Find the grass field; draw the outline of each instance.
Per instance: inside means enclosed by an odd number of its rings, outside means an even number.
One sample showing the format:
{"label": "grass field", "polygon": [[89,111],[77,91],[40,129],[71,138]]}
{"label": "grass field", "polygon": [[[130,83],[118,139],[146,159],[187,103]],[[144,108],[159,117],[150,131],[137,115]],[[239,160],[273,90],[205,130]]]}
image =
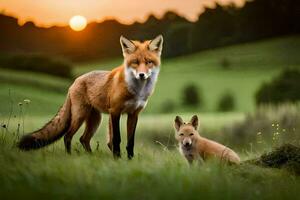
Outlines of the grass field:
{"label": "grass field", "polygon": [[1,198],[6,199],[100,199],[199,199],[203,198],[212,199],[294,199],[299,193],[300,179],[283,170],[270,169],[258,167],[252,165],[230,166],[221,165],[217,161],[207,163],[200,167],[196,166],[189,167],[176,151],[165,151],[145,146],[137,145],[138,154],[134,160],[130,161],[126,159],[114,160],[108,152],[102,150],[96,151],[92,156],[79,151],[71,156],[65,154],[63,149],[56,147],[29,153],[19,152],[14,149],[7,151],[8,146],[1,148],[0,160],[1,164],[0,173]]}
{"label": "grass field", "polygon": [[[68,87],[72,81],[47,75],[28,72],[19,72],[0,69],[0,194],[2,199],[152,199],[289,199],[295,199],[299,196],[300,178],[291,174],[284,170],[264,168],[244,163],[240,166],[225,166],[216,161],[211,161],[200,167],[195,165],[190,168],[175,148],[173,124],[174,117],[181,114],[186,121],[195,113],[200,115],[201,134],[217,141],[227,141],[226,136],[222,131],[224,126],[245,120],[247,112],[255,112],[254,95],[258,87],[265,81],[269,80],[280,72],[283,68],[292,67],[300,67],[300,38],[296,36],[287,37],[211,50],[188,56],[163,60],[160,77],[154,94],[151,98],[145,111],[140,117],[137,129],[135,152],[136,156],[131,162],[126,159],[125,120],[122,121],[122,149],[123,157],[119,160],[114,160],[106,145],[107,119],[106,114],[101,126],[92,140],[93,155],[86,154],[78,141],[83,128],[75,135],[72,146],[73,154],[68,156],[65,152],[62,140],[40,151],[22,152],[16,149],[15,144],[23,134],[37,129],[50,120],[64,101],[65,95]],[[181,105],[181,90],[187,83],[193,83],[201,87],[204,98],[204,103],[201,107],[192,109]],[[96,69],[110,69],[122,62],[119,58],[111,60],[77,64],[73,71],[75,76]],[[238,152],[243,161],[257,157],[266,151],[270,151],[272,146],[266,145],[260,149],[254,149],[252,144],[237,148],[229,140],[226,144]],[[228,90],[234,94],[237,105],[233,112],[224,113],[216,112],[216,105],[221,95]],[[160,113],[165,102],[175,104],[174,113]],[[224,58],[229,59],[230,69],[223,69],[220,63]],[[30,104],[25,103],[23,99],[30,99]]]}
{"label": "grass field", "polygon": [[[0,149],[0,193],[2,199],[40,199],[155,199],[198,199],[203,198],[218,199],[294,199],[299,194],[300,178],[291,174],[284,170],[264,168],[245,163],[240,166],[225,166],[216,161],[210,161],[200,167],[196,165],[190,167],[177,151],[164,141],[158,140],[162,144],[157,144],[155,140],[151,140],[148,135],[152,135],[151,131],[156,132],[172,123],[170,115],[160,115],[155,117],[147,116],[142,118],[137,130],[136,155],[134,159],[130,161],[126,160],[125,143],[124,139],[121,145],[123,156],[120,160],[114,160],[105,143],[105,136],[107,124],[106,118],[102,127],[97,133],[92,141],[93,154],[86,154],[78,141],[80,134],[77,134],[73,141],[73,154],[69,156],[65,153],[62,140],[44,149],[31,152],[21,152],[14,147],[19,136],[23,134],[22,118],[11,118],[9,130],[1,128]],[[210,124],[212,119],[220,123],[228,123],[228,119],[232,120],[241,117],[228,114],[221,116],[215,116],[206,113],[203,117],[203,124]],[[34,129],[49,119],[46,117],[25,117],[25,131]],[[236,149],[243,161],[258,157],[261,152],[246,147],[242,149]],[[173,131],[170,126],[169,136],[173,138]],[[184,119],[188,118],[190,114],[185,114]],[[20,128],[16,125],[21,122]]]}

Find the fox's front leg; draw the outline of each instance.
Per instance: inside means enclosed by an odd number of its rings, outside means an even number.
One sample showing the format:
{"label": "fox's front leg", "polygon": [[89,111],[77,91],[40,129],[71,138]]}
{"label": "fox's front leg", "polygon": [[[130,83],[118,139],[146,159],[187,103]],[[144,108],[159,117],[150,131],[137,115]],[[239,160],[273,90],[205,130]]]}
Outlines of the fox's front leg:
{"label": "fox's front leg", "polygon": [[128,114],[127,123],[127,145],[126,147],[127,151],[127,155],[130,160],[134,155],[134,146],[135,132],[138,119],[138,113],[134,113],[132,114]]}
{"label": "fox's front leg", "polygon": [[109,124],[110,126],[110,140],[108,144],[113,153],[114,157],[119,158],[117,157],[121,157],[120,148],[121,139],[120,134],[120,129],[119,125],[120,119],[120,114],[110,114]]}

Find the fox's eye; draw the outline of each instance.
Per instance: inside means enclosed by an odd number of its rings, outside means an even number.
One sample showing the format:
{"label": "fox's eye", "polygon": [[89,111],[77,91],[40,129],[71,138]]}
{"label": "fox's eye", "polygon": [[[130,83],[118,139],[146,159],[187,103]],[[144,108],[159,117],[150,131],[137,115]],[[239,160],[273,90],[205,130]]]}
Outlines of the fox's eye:
{"label": "fox's eye", "polygon": [[151,60],[147,60],[146,62],[147,66],[148,64],[152,64],[155,63]]}
{"label": "fox's eye", "polygon": [[183,136],[185,134],[181,133],[180,132],[179,136]]}
{"label": "fox's eye", "polygon": [[136,59],[137,60],[134,60],[130,63],[134,65],[139,65],[139,61]]}
{"label": "fox's eye", "polygon": [[193,136],[195,134],[191,133],[190,132],[190,136]]}

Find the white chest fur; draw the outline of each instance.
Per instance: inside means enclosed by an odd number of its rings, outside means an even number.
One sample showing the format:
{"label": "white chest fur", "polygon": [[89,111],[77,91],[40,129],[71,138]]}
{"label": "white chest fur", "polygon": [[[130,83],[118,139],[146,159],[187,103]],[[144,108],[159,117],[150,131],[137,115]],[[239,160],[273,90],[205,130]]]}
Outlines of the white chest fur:
{"label": "white chest fur", "polygon": [[125,71],[125,78],[129,92],[135,96],[131,99],[125,102],[124,107],[124,112],[131,110],[135,110],[140,108],[144,108],[146,106],[149,95],[150,96],[154,89],[159,72],[159,67],[156,67],[158,68],[152,70],[150,75],[148,79],[144,80],[138,79],[137,80],[130,68],[126,68]]}
{"label": "white chest fur", "polygon": [[184,148],[180,143],[179,148],[179,150],[182,155],[185,156],[189,155],[193,153],[192,149],[188,149]]}
{"label": "white chest fur", "polygon": [[188,160],[191,161],[195,159],[197,157],[198,157],[195,153],[194,149],[193,148],[192,146],[190,149],[188,149],[184,147],[180,144],[179,146],[179,150],[182,155]]}
{"label": "white chest fur", "polygon": [[124,107],[124,112],[126,112],[139,109],[142,108],[144,108],[146,106],[147,102],[147,100],[145,101],[146,100],[136,99],[133,99],[126,101]]}

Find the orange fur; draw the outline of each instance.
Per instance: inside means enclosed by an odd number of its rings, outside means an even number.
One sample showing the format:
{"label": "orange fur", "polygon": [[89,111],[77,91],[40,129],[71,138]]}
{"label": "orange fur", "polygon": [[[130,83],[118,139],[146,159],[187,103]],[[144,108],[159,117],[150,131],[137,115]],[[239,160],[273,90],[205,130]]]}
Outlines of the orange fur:
{"label": "orange fur", "polygon": [[184,123],[178,115],[175,120],[175,127],[176,133],[175,137],[179,143],[179,148],[181,153],[185,156],[187,160],[191,163],[195,160],[201,161],[204,160],[204,161],[210,158],[215,157],[223,161],[231,163],[239,164],[240,160],[239,156],[231,149],[223,145],[216,142],[200,136],[197,130],[198,126],[198,118],[195,114],[192,118],[190,122]]}
{"label": "orange fur", "polygon": [[119,124],[120,115],[123,113],[128,113],[128,124],[127,137],[128,141],[127,150],[129,159],[133,156],[133,151],[135,128],[137,123],[138,115],[145,106],[149,97],[153,92],[160,65],[160,57],[162,49],[163,36],[157,36],[154,40],[142,42],[135,41],[131,41],[121,36],[120,41],[124,57],[124,63],[111,71],[95,71],[82,75],[76,79],[69,89],[68,94],[68,99],[62,109],[54,119],[61,122],[60,128],[57,127],[58,122],[50,122],[50,126],[45,126],[41,129],[23,137],[19,143],[19,148],[26,150],[35,149],[44,146],[53,142],[61,136],[65,135],[64,140],[67,152],[71,153],[71,140],[84,121],[86,123],[86,127],[80,141],[85,149],[90,152],[91,151],[90,140],[97,129],[101,121],[101,113],[106,113],[110,114],[109,137],[108,145],[116,157],[120,156],[120,149],[119,145],[121,141],[120,135]]}

